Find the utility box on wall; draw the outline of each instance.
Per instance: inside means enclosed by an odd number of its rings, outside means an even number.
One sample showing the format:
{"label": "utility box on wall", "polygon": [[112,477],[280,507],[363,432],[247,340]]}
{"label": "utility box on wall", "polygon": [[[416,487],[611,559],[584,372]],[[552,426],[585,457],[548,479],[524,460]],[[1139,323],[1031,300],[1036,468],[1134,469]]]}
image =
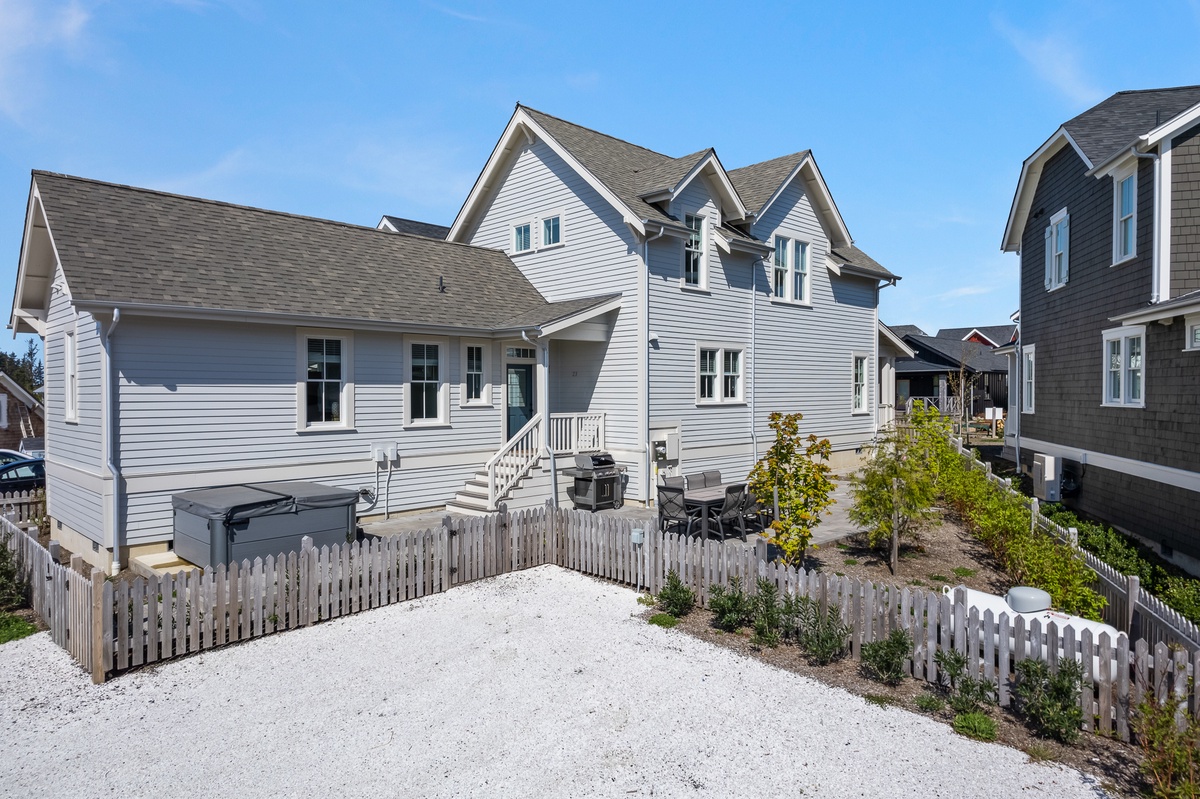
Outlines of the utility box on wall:
{"label": "utility box on wall", "polygon": [[1032,477],[1034,493],[1039,500],[1057,502],[1061,500],[1061,459],[1055,456],[1035,454],[1034,459]]}

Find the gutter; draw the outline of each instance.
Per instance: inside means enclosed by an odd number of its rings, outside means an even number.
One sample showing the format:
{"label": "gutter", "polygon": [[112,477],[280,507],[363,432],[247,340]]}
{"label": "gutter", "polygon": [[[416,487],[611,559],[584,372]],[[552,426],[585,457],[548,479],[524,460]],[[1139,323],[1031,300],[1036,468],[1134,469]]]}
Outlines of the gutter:
{"label": "gutter", "polygon": [[1152,287],[1151,304],[1160,303],[1164,282],[1160,269],[1160,240],[1165,231],[1169,232],[1170,220],[1162,220],[1161,214],[1162,172],[1161,157],[1159,153],[1139,153],[1136,146],[1131,146],[1128,154],[1137,159],[1152,159],[1154,163],[1154,197],[1153,202],[1154,234],[1152,244]]}
{"label": "gutter", "polygon": [[117,380],[114,371],[111,338],[120,321],[121,313],[119,308],[114,308],[112,319],[104,333],[104,348],[106,359],[106,379],[107,383],[105,415],[105,430],[106,466],[113,483],[111,516],[112,534],[112,560],[111,575],[116,576],[120,570],[120,489],[121,475],[114,458],[115,446],[114,442],[115,436],[114,411],[117,399]]}
{"label": "gutter", "polygon": [[639,350],[645,366],[639,378],[639,385],[645,385],[645,396],[639,400],[639,435],[643,449],[642,476],[644,500],[648,508],[651,497],[651,489],[650,474],[652,470],[652,453],[649,433],[650,415],[650,332],[649,304],[650,282],[649,259],[649,243],[666,235],[667,227],[661,224],[658,233],[643,239],[642,273],[639,277],[639,305],[643,316],[639,332]]}

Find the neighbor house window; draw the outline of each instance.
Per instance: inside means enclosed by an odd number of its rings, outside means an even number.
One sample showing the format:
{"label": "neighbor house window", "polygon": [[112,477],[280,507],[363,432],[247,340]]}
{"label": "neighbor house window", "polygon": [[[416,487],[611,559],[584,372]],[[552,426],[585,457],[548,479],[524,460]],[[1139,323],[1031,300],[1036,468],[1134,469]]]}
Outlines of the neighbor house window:
{"label": "neighbor house window", "polygon": [[699,287],[705,287],[705,220],[703,216],[685,215],[685,223],[690,232],[684,243],[683,281],[686,286]]}
{"label": "neighbor house window", "polygon": [[809,302],[809,256],[810,246],[808,242],[776,235],[773,271],[773,298],[803,303]]}
{"label": "neighbor house window", "polygon": [[1113,264],[1118,263],[1136,256],[1136,203],[1137,177],[1136,164],[1114,176],[1114,243]]}
{"label": "neighbor house window", "polygon": [[1065,207],[1054,215],[1045,231],[1044,238],[1046,247],[1045,254],[1045,287],[1049,290],[1058,288],[1066,284],[1069,276],[1069,260],[1070,218]]}
{"label": "neighbor house window", "polygon": [[1034,413],[1035,383],[1035,346],[1031,344],[1023,346],[1022,351],[1022,413]]}
{"label": "neighbor house window", "polygon": [[541,234],[541,246],[546,247],[558,245],[561,241],[560,216],[556,215],[542,219]]}
{"label": "neighbor house window", "polygon": [[513,226],[513,241],[512,245],[514,253],[519,253],[528,251],[532,248],[531,227],[529,223]]}
{"label": "neighbor house window", "polygon": [[700,403],[741,402],[743,391],[743,350],[739,347],[701,347],[698,351],[698,378],[697,398]]}
{"label": "neighbor house window", "polygon": [[488,351],[485,345],[468,343],[463,346],[462,354],[463,360],[463,384],[460,405],[490,405],[490,393],[485,375],[487,366],[486,360]]}
{"label": "neighbor house window", "polygon": [[298,430],[326,427],[351,427],[353,423],[352,339],[351,335],[319,330],[297,330],[297,341],[300,371],[298,390],[298,399],[302,410],[297,426]]}
{"label": "neighbor house window", "polygon": [[65,333],[64,344],[65,405],[64,416],[66,421],[78,421],[78,368],[76,331],[70,330]]}
{"label": "neighbor house window", "polygon": [[1143,327],[1129,326],[1109,330],[1102,333],[1104,364],[1104,391],[1102,405],[1144,407],[1144,351],[1145,331]]}
{"label": "neighbor house window", "polygon": [[867,355],[854,355],[852,363],[852,413],[865,413],[867,409],[867,397],[866,374]]}
{"label": "neighbor house window", "polygon": [[1191,316],[1186,318],[1185,323],[1186,337],[1185,346],[1185,350],[1200,350],[1200,316]]}

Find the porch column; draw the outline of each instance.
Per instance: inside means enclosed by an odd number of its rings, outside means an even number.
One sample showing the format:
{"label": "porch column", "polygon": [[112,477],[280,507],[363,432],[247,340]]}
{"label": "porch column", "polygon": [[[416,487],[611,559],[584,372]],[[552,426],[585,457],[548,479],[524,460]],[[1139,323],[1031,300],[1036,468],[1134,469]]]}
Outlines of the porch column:
{"label": "porch column", "polygon": [[536,367],[536,401],[537,411],[540,415],[540,433],[542,445],[549,456],[552,443],[550,433],[549,382],[548,378],[550,350],[550,341],[539,341],[538,352],[538,359]]}

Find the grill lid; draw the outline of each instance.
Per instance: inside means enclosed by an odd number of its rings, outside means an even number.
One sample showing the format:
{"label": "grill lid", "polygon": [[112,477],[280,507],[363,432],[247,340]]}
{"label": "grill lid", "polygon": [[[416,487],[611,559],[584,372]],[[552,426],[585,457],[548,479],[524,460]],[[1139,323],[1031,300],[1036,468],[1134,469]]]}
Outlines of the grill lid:
{"label": "grill lid", "polygon": [[606,452],[579,454],[575,455],[575,464],[577,468],[584,469],[610,469],[616,466],[615,460],[611,454]]}

